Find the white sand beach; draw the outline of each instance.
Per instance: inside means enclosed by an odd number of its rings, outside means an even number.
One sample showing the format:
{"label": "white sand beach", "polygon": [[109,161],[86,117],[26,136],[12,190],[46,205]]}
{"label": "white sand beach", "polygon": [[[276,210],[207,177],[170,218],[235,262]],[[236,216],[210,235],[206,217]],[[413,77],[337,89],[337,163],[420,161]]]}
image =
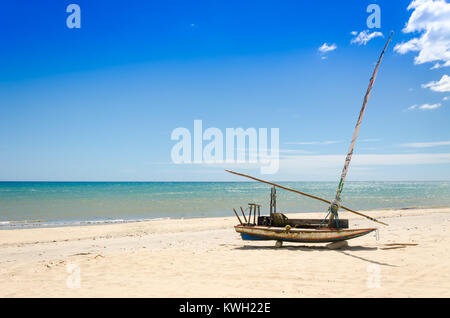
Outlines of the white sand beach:
{"label": "white sand beach", "polygon": [[[233,228],[237,222],[235,217],[174,220],[158,220],[145,222],[107,225],[9,230],[0,230],[0,297],[255,297],[450,297],[450,208],[369,211],[364,212],[389,223],[388,227],[379,225],[379,240],[372,234],[348,241],[349,247],[332,251],[323,244],[305,244],[285,243],[282,248],[276,248],[273,241],[243,241]],[[351,227],[371,227],[377,224],[343,211],[341,217],[349,218]],[[321,218],[324,214],[301,214],[308,218]],[[299,214],[286,214],[290,217],[301,217]]]}

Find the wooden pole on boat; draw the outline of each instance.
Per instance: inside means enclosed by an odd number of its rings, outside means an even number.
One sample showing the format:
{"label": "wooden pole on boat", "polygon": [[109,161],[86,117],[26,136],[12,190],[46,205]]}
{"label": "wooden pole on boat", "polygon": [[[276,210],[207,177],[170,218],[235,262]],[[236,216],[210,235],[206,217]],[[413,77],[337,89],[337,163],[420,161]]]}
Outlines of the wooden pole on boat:
{"label": "wooden pole on boat", "polygon": [[245,215],[244,211],[242,207],[240,207],[243,217],[245,221],[245,223],[249,223],[248,222]]}
{"label": "wooden pole on boat", "polygon": [[259,204],[258,207],[258,216],[257,225],[259,223],[260,211],[261,206]]}
{"label": "wooden pole on boat", "polygon": [[[228,170],[224,170],[227,172],[237,175],[249,178],[259,182],[271,185],[289,191],[303,195],[312,198],[319,200],[326,203],[331,204],[331,202],[325,199],[312,195],[293,189],[282,186],[278,184],[267,181],[243,174]],[[369,216],[365,215],[361,213],[348,208],[344,206],[339,207],[348,211],[356,214],[366,218],[370,220],[387,226],[388,224],[385,223],[377,220]]]}
{"label": "wooden pole on boat", "polygon": [[249,210],[248,223],[250,226],[251,221],[252,207],[250,203],[249,206]]}
{"label": "wooden pole on boat", "polygon": [[272,214],[275,213],[276,213],[276,188],[274,185],[271,189],[270,209],[270,216],[274,215]]}
{"label": "wooden pole on boat", "polygon": [[273,212],[276,213],[276,198],[277,200],[276,195],[276,187],[273,187]]}
{"label": "wooden pole on boat", "polygon": [[241,225],[243,225],[243,224],[235,209],[233,207],[233,210]]}
{"label": "wooden pole on boat", "polygon": [[256,181],[274,186],[285,190],[293,192],[312,198],[316,199],[329,204],[331,202],[325,199],[312,195],[296,190],[282,186],[278,184],[267,181],[253,177],[251,176],[225,169],[225,171],[230,173],[248,178],[252,179]]}
{"label": "wooden pole on boat", "polygon": [[365,94],[363,102],[357,122],[355,128],[351,143],[347,154],[338,187],[335,197],[335,201],[339,204],[341,192],[342,192],[349,165],[352,157],[355,143],[358,136],[359,131],[362,120],[364,115],[367,103],[371,93],[372,88],[376,78],[380,64],[384,55],[386,49],[391,39],[394,32],[392,31],[380,55],[373,72],[369,82],[369,85]]}
{"label": "wooden pole on boat", "polygon": [[392,31],[381,53],[377,62],[374,70],[370,79],[369,84],[364,97],[363,102],[351,142],[345,161],[341,176],[336,193],[335,198],[330,205],[329,210],[328,208],[330,214],[329,225],[331,225],[333,221],[338,215],[338,210],[340,206],[340,198],[343,188],[349,166],[353,153],[354,148],[358,135],[360,128],[361,123],[364,115],[367,103],[370,96],[373,85],[377,75],[380,64],[384,55],[386,49],[393,35],[393,31]]}
{"label": "wooden pole on boat", "polygon": [[270,205],[270,216],[272,216],[273,212],[273,191],[274,187],[272,187],[271,190]]}

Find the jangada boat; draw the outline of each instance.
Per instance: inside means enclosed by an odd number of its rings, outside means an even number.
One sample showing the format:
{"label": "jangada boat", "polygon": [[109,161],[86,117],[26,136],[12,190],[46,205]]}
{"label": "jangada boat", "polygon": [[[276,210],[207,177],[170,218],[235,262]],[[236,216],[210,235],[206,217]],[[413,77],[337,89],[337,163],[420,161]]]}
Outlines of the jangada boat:
{"label": "jangada boat", "polygon": [[262,226],[255,226],[237,225],[235,228],[237,232],[241,234],[243,240],[271,240],[292,242],[311,243],[316,243],[335,242],[347,240],[368,234],[369,233],[376,230],[375,228],[357,229],[331,229],[327,228],[309,229],[297,229],[297,228],[286,230],[282,228]]}
{"label": "jangada boat", "polygon": [[[271,185],[272,187],[270,202],[270,216],[261,216],[260,211],[261,205],[249,202],[249,212],[247,217],[241,206],[242,220],[234,208],[233,210],[240,224],[235,226],[235,231],[241,234],[242,239],[247,240],[275,240],[278,247],[282,246],[282,242],[322,243],[343,241],[359,237],[370,233],[376,230],[375,228],[349,229],[348,220],[344,219],[339,219],[338,214],[339,208],[364,217],[379,224],[388,225],[385,223],[341,205],[341,195],[343,187],[364,113],[380,64],[386,49],[392,37],[393,33],[392,31],[381,53],[371,77],[369,85],[364,98],[351,143],[348,151],[336,194],[334,200],[331,201],[274,183],[236,172],[225,170],[230,173],[241,176],[263,183]],[[279,188],[289,191],[321,201],[329,204],[328,212],[324,219],[289,219],[283,214],[276,211],[276,189]]]}

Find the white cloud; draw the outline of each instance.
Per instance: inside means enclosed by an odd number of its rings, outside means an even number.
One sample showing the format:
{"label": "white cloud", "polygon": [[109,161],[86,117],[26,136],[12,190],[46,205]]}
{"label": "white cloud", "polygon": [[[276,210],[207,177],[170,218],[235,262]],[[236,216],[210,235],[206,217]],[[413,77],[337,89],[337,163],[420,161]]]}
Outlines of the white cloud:
{"label": "white cloud", "polygon": [[411,106],[406,109],[408,111],[417,109],[424,110],[432,110],[437,108],[441,106],[443,104],[439,103],[435,103],[437,104],[424,104],[420,105],[420,106],[416,104]]}
{"label": "white cloud", "polygon": [[365,139],[361,139],[360,142],[378,142],[382,140],[378,138],[367,138]]}
{"label": "white cloud", "polygon": [[[418,153],[416,154],[368,154],[354,155],[351,164],[353,166],[383,166],[406,165],[439,164],[450,163],[450,153],[433,153],[429,154],[423,153]],[[299,168],[303,169],[338,168],[344,164],[345,159],[345,155],[305,155],[303,156],[293,156],[286,158],[280,159],[280,168],[285,169],[287,168],[292,169]]]}
{"label": "white cloud", "polygon": [[429,88],[434,91],[439,92],[450,92],[450,76],[444,74],[440,80],[438,81],[432,81],[426,84],[422,84],[422,87],[425,88]]}
{"label": "white cloud", "polygon": [[281,154],[289,155],[310,154],[314,154],[315,152],[305,150],[293,149],[280,149],[279,152]]}
{"label": "white cloud", "polygon": [[443,0],[415,0],[410,3],[407,9],[413,11],[406,25],[402,31],[405,33],[419,32],[421,36],[412,38],[411,40],[395,45],[394,50],[402,55],[411,51],[419,52],[415,59],[415,64],[421,64],[429,62],[445,62],[442,64],[436,63],[432,68],[438,68],[444,66],[450,66],[450,4]]}
{"label": "white cloud", "polygon": [[318,145],[323,144],[321,145],[334,144],[341,142],[339,141],[327,140],[329,141],[318,141],[300,142],[286,142],[283,144],[300,145]]}
{"label": "white cloud", "polygon": [[450,145],[450,141],[442,141],[440,142],[422,142],[410,143],[402,144],[401,146],[405,147],[420,148],[426,148],[440,146]]}
{"label": "white cloud", "polygon": [[444,97],[443,97],[442,101],[446,101],[450,99],[448,98],[450,97],[446,96]]}
{"label": "white cloud", "polygon": [[442,67],[445,65],[438,63],[434,64],[430,69],[431,70],[437,69]]}
{"label": "white cloud", "polygon": [[326,53],[337,49],[337,45],[335,44],[328,45],[326,42],[321,46],[320,46],[318,50],[322,53]]}
{"label": "white cloud", "polygon": [[[450,164],[450,153],[413,153],[411,154],[355,154],[352,159],[351,166],[352,171],[358,169],[381,166],[402,166],[440,164]],[[345,159],[345,155],[296,155],[279,158],[280,172],[288,172],[288,175],[292,177],[295,173],[300,171],[305,172],[314,171],[314,175],[320,174],[321,171],[334,176],[343,166]],[[201,164],[205,167],[218,167],[226,169],[256,169],[261,165],[258,163],[247,163],[232,163],[210,164]]]}
{"label": "white cloud", "polygon": [[365,31],[361,31],[358,35],[356,31],[352,31],[351,34],[355,36],[351,41],[351,44],[365,45],[372,39],[378,37],[383,37],[383,34],[380,32],[375,31],[371,33],[369,33],[369,30],[363,30]]}
{"label": "white cloud", "polygon": [[437,108],[441,106],[440,102],[435,104],[424,104],[419,107],[419,109],[424,110],[432,110]]}

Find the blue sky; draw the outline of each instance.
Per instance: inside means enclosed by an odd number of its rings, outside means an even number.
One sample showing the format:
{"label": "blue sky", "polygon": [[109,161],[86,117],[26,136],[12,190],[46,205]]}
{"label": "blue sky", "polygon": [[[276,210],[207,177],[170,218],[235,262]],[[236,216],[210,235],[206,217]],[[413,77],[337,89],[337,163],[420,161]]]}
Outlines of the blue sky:
{"label": "blue sky", "polygon": [[[449,88],[446,81],[450,33],[445,15],[450,5],[444,1],[419,1],[408,10],[411,1],[47,1],[8,1],[3,2],[0,18],[1,51],[0,56],[0,180],[72,180],[201,181],[242,180],[223,173],[223,165],[174,165],[169,154],[175,142],[169,138],[176,127],[193,128],[194,119],[202,119],[204,127],[280,128],[281,170],[268,178],[276,180],[338,180],[361,104],[373,67],[391,29],[395,33],[383,61],[368,104],[348,176],[348,180],[450,180]],[[68,29],[66,8],[72,2],[81,7],[81,29]],[[381,7],[381,28],[368,29],[366,7],[373,2]],[[364,31],[382,33],[366,43],[351,43],[357,33]],[[441,36],[424,37],[429,25],[441,25]],[[434,47],[434,38],[444,39],[440,51]],[[325,44],[337,48],[324,53],[318,49]],[[259,169],[244,167],[240,171],[257,174]]]}

